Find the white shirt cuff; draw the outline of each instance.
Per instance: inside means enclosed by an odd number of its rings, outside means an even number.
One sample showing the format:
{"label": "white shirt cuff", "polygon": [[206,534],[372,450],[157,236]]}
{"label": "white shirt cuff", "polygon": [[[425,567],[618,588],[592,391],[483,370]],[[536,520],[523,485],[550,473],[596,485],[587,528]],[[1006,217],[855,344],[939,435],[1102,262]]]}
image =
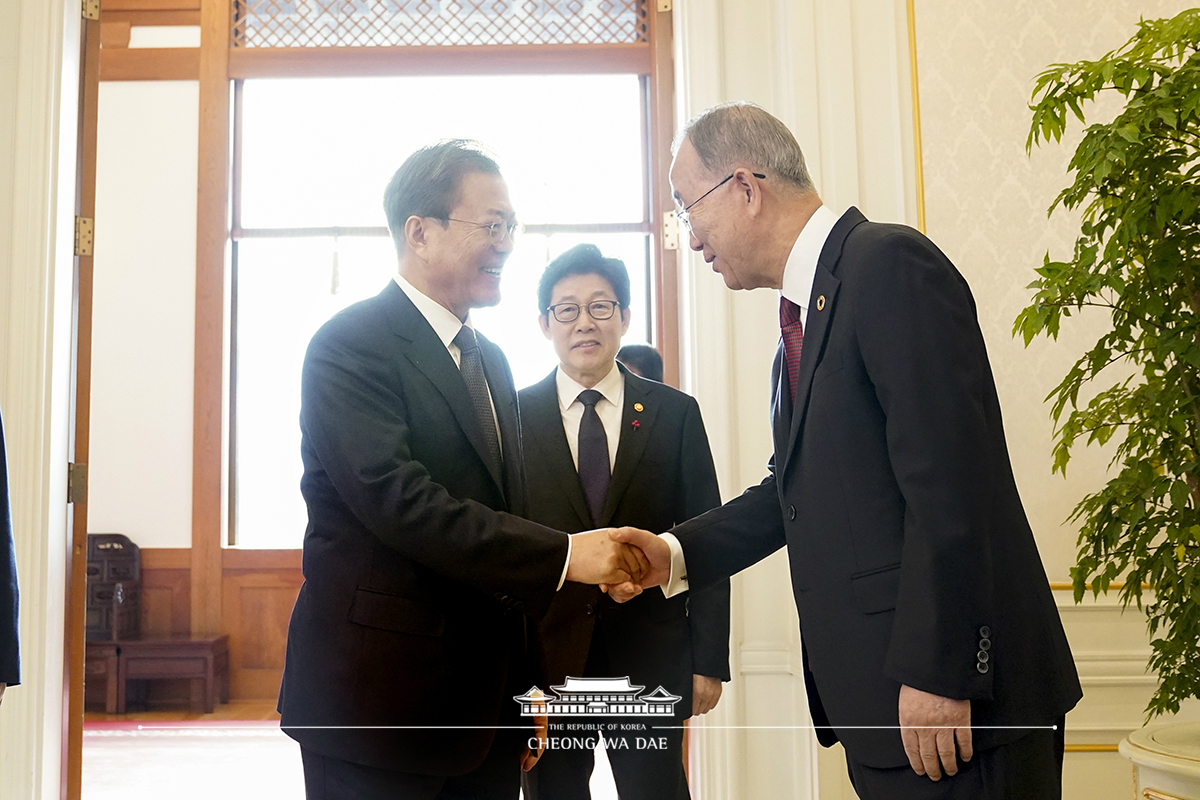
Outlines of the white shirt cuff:
{"label": "white shirt cuff", "polygon": [[556,590],[557,591],[561,589],[565,582],[571,558],[571,552],[572,544],[570,535],[568,535],[568,547],[566,559],[562,571]]}
{"label": "white shirt cuff", "polygon": [[685,560],[681,544],[673,534],[666,532],[658,535],[667,543],[670,550],[671,558],[670,576],[666,584],[661,587],[665,597],[669,598],[689,589]]}

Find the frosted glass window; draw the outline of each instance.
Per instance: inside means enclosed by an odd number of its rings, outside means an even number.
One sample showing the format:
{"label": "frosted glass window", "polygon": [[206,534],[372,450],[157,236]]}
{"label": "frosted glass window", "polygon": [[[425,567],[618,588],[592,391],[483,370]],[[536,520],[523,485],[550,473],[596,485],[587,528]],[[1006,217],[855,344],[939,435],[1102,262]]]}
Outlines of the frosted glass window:
{"label": "frosted glass window", "polygon": [[[494,150],[519,219],[531,230],[518,239],[504,270],[501,305],[472,312],[477,329],[506,351],[518,389],[544,378],[558,362],[537,323],[536,283],[548,261],[579,242],[591,242],[625,262],[631,277],[631,326],[624,342],[648,342],[651,328],[644,105],[644,83],[635,75],[247,80],[241,86],[235,144],[233,326],[233,542],[245,548],[300,548],[308,516],[300,492],[300,370],[312,334],[338,310],[381,291],[396,272],[396,258],[382,207],[383,188],[404,159],[417,148],[442,138],[474,138]],[[605,224],[605,233],[587,232],[595,224]]]}

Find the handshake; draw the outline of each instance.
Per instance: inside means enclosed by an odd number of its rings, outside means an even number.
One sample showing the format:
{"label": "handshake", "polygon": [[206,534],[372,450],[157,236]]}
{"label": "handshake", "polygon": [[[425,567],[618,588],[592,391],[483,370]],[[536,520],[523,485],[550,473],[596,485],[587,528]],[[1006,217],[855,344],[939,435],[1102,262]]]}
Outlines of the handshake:
{"label": "handshake", "polygon": [[570,557],[565,580],[589,584],[597,584],[618,602],[627,602],[646,588],[665,584],[670,577],[671,565],[670,548],[664,540],[648,531],[629,527],[596,530],[572,535]]}

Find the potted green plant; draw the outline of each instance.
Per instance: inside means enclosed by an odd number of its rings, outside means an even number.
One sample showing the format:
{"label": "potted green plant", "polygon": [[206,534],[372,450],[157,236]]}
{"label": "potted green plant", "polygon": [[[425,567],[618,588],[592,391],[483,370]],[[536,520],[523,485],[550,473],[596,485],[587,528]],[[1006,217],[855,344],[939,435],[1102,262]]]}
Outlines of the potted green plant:
{"label": "potted green plant", "polygon": [[1053,470],[1064,473],[1075,445],[1115,442],[1108,484],[1079,501],[1070,519],[1079,525],[1077,563],[1072,569],[1075,601],[1081,601],[1089,584],[1096,595],[1119,583],[1121,605],[1134,604],[1146,613],[1152,648],[1150,663],[1160,681],[1147,707],[1147,720],[1179,709],[1182,700],[1200,696],[1200,315],[1200,11],[1194,8],[1169,19],[1141,20],[1133,38],[1096,61],[1052,65],[1037,77],[1032,102],[1032,125],[1026,148],[1061,139],[1072,115],[1086,125],[1084,107],[1102,94],[1118,94],[1125,102],[1111,121],[1088,124],[1068,167],[1073,179],[1050,206],[1081,212],[1080,230],[1071,260],[1059,261],[1047,255],[1033,284],[1033,302],[1019,314],[1013,327],[1027,345],[1041,333],[1056,339],[1064,318],[1089,307],[1101,310],[1110,319],[1102,335],[1080,356],[1048,398],[1056,425],[1053,447]]}

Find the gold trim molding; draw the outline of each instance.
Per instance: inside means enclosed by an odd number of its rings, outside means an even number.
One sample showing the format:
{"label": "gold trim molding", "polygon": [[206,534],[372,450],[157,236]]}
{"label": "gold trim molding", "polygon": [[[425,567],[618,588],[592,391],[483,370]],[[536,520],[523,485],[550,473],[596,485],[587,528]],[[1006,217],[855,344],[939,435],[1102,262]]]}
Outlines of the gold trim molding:
{"label": "gold trim molding", "polygon": [[920,114],[918,71],[914,0],[907,0],[907,20],[910,63],[915,161],[915,177],[917,201],[917,229],[926,234],[925,196],[924,189],[922,144]]}

